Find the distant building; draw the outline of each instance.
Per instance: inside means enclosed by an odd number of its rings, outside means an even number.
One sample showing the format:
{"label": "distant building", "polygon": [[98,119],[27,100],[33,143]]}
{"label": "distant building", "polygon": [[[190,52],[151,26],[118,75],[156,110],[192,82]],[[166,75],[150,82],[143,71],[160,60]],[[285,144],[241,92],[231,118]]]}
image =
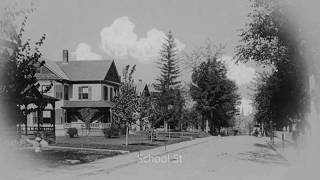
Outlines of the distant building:
{"label": "distant building", "polygon": [[139,80],[139,82],[134,84],[134,85],[136,88],[136,92],[139,96],[143,96],[147,97],[150,96],[150,93],[148,84],[142,82],[142,80]]}
{"label": "distant building", "polygon": [[[145,83],[144,84],[142,80],[140,80],[136,83],[134,83],[134,85],[136,89],[136,93],[137,93],[139,97],[147,97],[151,98],[151,95],[149,89],[149,85]],[[139,119],[135,124],[131,125],[130,130],[133,131],[138,131],[145,130],[149,128],[150,128],[150,124],[148,118],[142,118],[144,119]]]}

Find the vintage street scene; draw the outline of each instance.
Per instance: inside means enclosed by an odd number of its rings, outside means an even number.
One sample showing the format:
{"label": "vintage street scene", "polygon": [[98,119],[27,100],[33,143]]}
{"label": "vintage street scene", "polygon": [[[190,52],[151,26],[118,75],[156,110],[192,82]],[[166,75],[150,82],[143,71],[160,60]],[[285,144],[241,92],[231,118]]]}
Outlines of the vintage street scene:
{"label": "vintage street scene", "polygon": [[0,179],[8,180],[123,179],[163,179],[280,180],[320,179],[319,169],[320,155],[320,60],[320,23],[319,2],[311,0],[304,1],[294,0],[100,0],[93,1],[79,0],[0,0]]}

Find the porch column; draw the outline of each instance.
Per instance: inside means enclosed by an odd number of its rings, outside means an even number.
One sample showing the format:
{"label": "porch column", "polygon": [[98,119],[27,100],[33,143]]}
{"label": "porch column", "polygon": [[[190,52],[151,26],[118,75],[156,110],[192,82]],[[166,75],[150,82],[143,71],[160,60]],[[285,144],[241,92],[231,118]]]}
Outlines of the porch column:
{"label": "porch column", "polygon": [[52,105],[53,110],[51,112],[52,116],[51,117],[51,121],[53,121],[53,135],[55,139],[55,127],[56,129],[55,124],[55,120],[56,122],[55,115],[55,102],[53,102]]}
{"label": "porch column", "polygon": [[[25,127],[25,135],[27,136],[28,135],[27,132],[28,131],[27,128],[27,124],[28,120],[27,113],[24,113]],[[25,103],[24,107],[25,105],[25,110],[27,110],[27,106]]]}
{"label": "porch column", "polygon": [[112,110],[113,109],[109,108],[110,120],[111,124],[112,122]]}
{"label": "porch column", "polygon": [[25,135],[28,135],[27,130],[28,132],[27,128],[27,124],[28,118],[27,120],[27,115],[24,115],[25,123]]}
{"label": "porch column", "polygon": [[64,123],[65,125],[68,121],[67,116],[67,109],[63,110],[65,111],[64,114],[65,116]]}
{"label": "porch column", "polygon": [[40,109],[40,107],[37,111],[37,122],[38,120],[37,125],[37,127],[38,125],[37,130],[40,131],[40,127],[41,115],[43,115],[39,112],[41,112]]}

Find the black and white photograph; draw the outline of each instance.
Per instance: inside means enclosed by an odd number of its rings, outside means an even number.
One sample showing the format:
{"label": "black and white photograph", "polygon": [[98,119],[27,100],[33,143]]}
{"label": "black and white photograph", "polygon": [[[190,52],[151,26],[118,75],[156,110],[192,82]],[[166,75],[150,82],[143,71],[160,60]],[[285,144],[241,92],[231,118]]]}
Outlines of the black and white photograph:
{"label": "black and white photograph", "polygon": [[150,180],[315,180],[320,180],[320,1],[312,0],[92,0],[0,0],[0,180]]}

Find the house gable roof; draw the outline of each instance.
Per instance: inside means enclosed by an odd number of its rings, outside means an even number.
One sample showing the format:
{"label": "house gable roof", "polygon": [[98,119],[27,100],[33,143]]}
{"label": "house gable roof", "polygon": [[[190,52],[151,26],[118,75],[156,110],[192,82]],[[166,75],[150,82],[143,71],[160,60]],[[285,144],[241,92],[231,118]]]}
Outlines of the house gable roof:
{"label": "house gable roof", "polygon": [[83,81],[100,80],[104,80],[107,73],[113,61],[107,60],[90,60],[86,61],[69,61],[68,63],[58,62],[56,63],[69,78],[69,80],[76,81]]}
{"label": "house gable roof", "polygon": [[52,72],[58,76],[62,79],[69,80],[69,78],[62,70],[57,63],[57,62],[49,60],[45,60],[45,67],[46,67]]}
{"label": "house gable roof", "polygon": [[57,79],[73,81],[101,81],[105,80],[113,82],[120,83],[120,78],[118,74],[117,69],[113,60],[94,60],[74,61],[70,61],[67,63],[59,62],[55,61],[45,60],[45,64],[42,68],[41,73],[37,73],[36,77],[40,80],[50,80]]}
{"label": "house gable roof", "polygon": [[158,92],[160,91],[156,90],[154,84],[148,84],[148,88],[149,92]]}
{"label": "house gable roof", "polygon": [[138,82],[140,83],[135,83],[134,86],[136,87],[136,91],[138,95],[143,95],[141,94],[146,93],[144,94],[148,96],[149,94],[150,96],[148,85],[144,83]]}
{"label": "house gable roof", "polygon": [[46,66],[42,66],[40,69],[40,73],[36,73],[35,76],[38,80],[57,80],[62,78],[56,73],[55,73],[47,67]]}
{"label": "house gable roof", "polygon": [[115,82],[120,83],[121,81],[121,79],[119,75],[116,67],[114,62],[113,60],[109,68],[109,69],[106,74],[104,79],[106,80]]}

